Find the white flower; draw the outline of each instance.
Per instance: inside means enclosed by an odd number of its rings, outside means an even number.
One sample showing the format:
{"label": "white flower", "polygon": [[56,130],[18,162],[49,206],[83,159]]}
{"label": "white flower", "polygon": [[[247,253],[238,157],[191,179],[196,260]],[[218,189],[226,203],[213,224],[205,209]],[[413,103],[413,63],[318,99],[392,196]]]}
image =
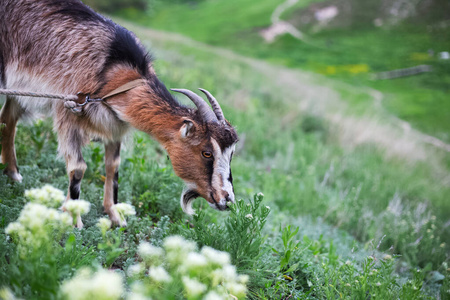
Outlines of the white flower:
{"label": "white flower", "polygon": [[228,282],[232,282],[236,281],[237,278],[236,267],[232,265],[228,264],[223,267],[223,279]]}
{"label": "white flower", "polygon": [[119,203],[114,205],[118,213],[124,216],[135,215],[136,213],[134,206],[131,205],[126,203]]}
{"label": "white flower", "polygon": [[[236,273],[236,269],[235,266],[229,264],[224,266],[220,269],[216,269],[209,273],[212,281],[213,286],[224,283],[232,283],[240,280]],[[244,281],[249,278],[244,277],[243,279]]]}
{"label": "white flower", "polygon": [[167,272],[162,266],[158,266],[160,267],[150,267],[149,271],[149,275],[154,281],[159,282],[163,282],[161,283],[167,282],[167,283],[171,281],[172,279],[170,275]]}
{"label": "white flower", "polygon": [[253,220],[253,218],[252,214],[247,214],[245,217],[251,220],[252,218]]}
{"label": "white flower", "polygon": [[128,300],[150,300],[152,299],[141,294],[133,292],[132,292],[128,294],[126,298]]}
{"label": "white flower", "polygon": [[94,274],[94,276],[92,279],[92,285],[97,292],[100,292],[100,296],[95,299],[119,299],[123,292],[123,286],[122,277],[117,273],[110,271],[102,269]]}
{"label": "white flower", "polygon": [[223,300],[224,298],[225,297],[221,296],[214,291],[210,291],[208,294],[207,293],[203,299],[204,300]]}
{"label": "white flower", "polygon": [[65,199],[64,194],[61,190],[57,189],[50,185],[45,185],[41,188],[31,189],[25,191],[25,196],[32,202],[38,203],[50,207],[55,208],[59,207],[64,200]]}
{"label": "white flower", "polygon": [[164,254],[164,250],[162,248],[156,247],[147,242],[141,242],[139,246],[138,247],[138,253],[139,255],[144,261],[145,262],[150,265],[156,265],[160,263]]}
{"label": "white flower", "polygon": [[69,200],[64,204],[65,209],[71,213],[73,217],[80,215],[83,215],[89,212],[90,208],[90,203],[84,200]]}
{"label": "white flower", "polygon": [[60,212],[52,208],[48,208],[43,205],[35,203],[27,203],[23,209],[17,221],[26,228],[36,234],[45,230],[44,226],[47,224],[52,224],[57,227],[62,227],[71,226],[70,217],[65,213]]}
{"label": "white flower", "polygon": [[163,243],[164,247],[167,251],[177,251],[181,250],[184,252],[190,252],[196,250],[197,248],[196,244],[194,242],[185,240],[184,238],[180,236],[175,235],[166,238]]}
{"label": "white flower", "polygon": [[249,279],[249,276],[245,274],[241,274],[243,275],[239,275],[237,279],[239,283],[244,284],[244,285],[248,283]]}
{"label": "white flower", "polygon": [[102,217],[104,218],[99,218],[98,223],[95,225],[101,230],[104,235],[105,233],[105,232],[111,228],[112,222],[107,218],[106,218]]}
{"label": "white flower", "polygon": [[141,281],[135,280],[137,281],[133,281],[130,285],[130,289],[132,293],[141,294],[145,294],[147,290],[147,289],[143,282]]}
{"label": "white flower", "polygon": [[18,220],[22,225],[33,231],[40,231],[44,225],[49,209],[43,205],[35,203],[27,203],[22,210]]}
{"label": "white flower", "polygon": [[246,286],[238,283],[232,282],[225,284],[225,287],[231,294],[232,295],[238,298],[244,298],[246,294],[247,290]]}
{"label": "white flower", "polygon": [[119,203],[117,204],[113,205],[111,209],[119,214],[120,222],[122,224],[126,224],[126,216],[133,215],[137,214],[136,213],[135,209],[132,205],[125,203]]}
{"label": "white flower", "polygon": [[67,213],[63,212],[59,214],[59,221],[61,225],[67,227],[72,225],[72,219],[70,215]]}
{"label": "white flower", "polygon": [[5,230],[5,233],[12,236],[20,236],[24,234],[25,230],[26,230],[24,226],[18,222],[12,222],[10,223],[9,223]]}
{"label": "white flower", "polygon": [[66,299],[71,300],[97,299],[100,300],[111,300],[120,299],[124,290],[123,287],[122,277],[117,273],[116,273],[102,269],[93,274],[87,269],[82,269],[77,272],[76,276],[62,284],[61,289],[62,294]]}
{"label": "white flower", "polygon": [[179,236],[170,236],[164,240],[163,245],[166,251],[166,258],[169,263],[173,265],[179,265],[183,263],[186,259],[187,253],[194,251],[197,247],[195,243],[191,241],[188,241],[183,238]]}
{"label": "white flower", "polygon": [[201,253],[210,263],[222,266],[226,265],[230,263],[230,257],[229,253],[216,250],[216,249],[206,246],[205,246],[201,249]]}
{"label": "white flower", "polygon": [[207,290],[207,286],[194,279],[192,279],[186,276],[185,275],[182,279],[186,294],[187,294],[188,298],[194,298],[205,292]]}
{"label": "white flower", "polygon": [[127,275],[131,277],[138,275],[144,271],[144,266],[141,264],[134,264],[130,266],[129,266],[127,270]]}
{"label": "white flower", "polygon": [[264,197],[264,194],[261,192],[260,191],[257,195],[257,196],[262,197]]}
{"label": "white flower", "polygon": [[271,209],[270,206],[265,206],[267,210],[270,210]]}
{"label": "white flower", "polygon": [[204,268],[207,264],[208,262],[206,258],[201,254],[194,252],[189,252],[184,262],[182,267],[187,269],[188,270],[200,270]]}

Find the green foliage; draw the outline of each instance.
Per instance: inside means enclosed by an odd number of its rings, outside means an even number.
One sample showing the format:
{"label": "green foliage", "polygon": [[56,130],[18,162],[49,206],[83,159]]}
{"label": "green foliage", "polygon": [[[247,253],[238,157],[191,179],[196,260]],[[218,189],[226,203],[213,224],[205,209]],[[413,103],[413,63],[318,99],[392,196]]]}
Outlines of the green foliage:
{"label": "green foliage", "polygon": [[[300,1],[289,11],[282,18],[296,25],[306,35],[306,41],[297,39],[287,34],[278,37],[274,43],[266,43],[260,35],[260,30],[271,25],[271,16],[279,2],[267,0],[261,1],[256,6],[252,0],[220,0],[218,1],[204,1],[197,4],[165,2],[157,6],[152,12],[151,17],[144,13],[129,15],[130,19],[153,28],[180,33],[202,42],[234,50],[242,54],[295,68],[301,68],[342,80],[357,86],[369,86],[384,93],[385,97],[381,104],[385,108],[397,116],[411,123],[414,127],[450,142],[448,118],[450,110],[447,99],[450,83],[450,62],[438,59],[436,52],[449,50],[449,39],[442,38],[446,34],[445,29],[435,25],[436,19],[430,20],[426,26],[417,20],[419,16],[414,17],[414,23],[378,28],[372,25],[375,18],[367,16],[377,13],[380,1],[351,1],[352,10],[353,28],[330,28],[319,31],[313,26],[310,31],[302,26],[302,10],[313,1]],[[433,72],[392,80],[371,81],[368,72],[374,73],[415,66],[426,63],[433,67]],[[350,95],[345,91],[341,97],[352,105],[363,105],[366,110],[372,110],[372,100],[366,96],[361,103],[356,91],[351,91]],[[443,7],[437,1],[432,7]],[[428,53],[429,49],[436,53],[431,57]],[[120,12],[127,18],[127,12]],[[340,13],[345,16],[345,12]]]}
{"label": "green foliage", "polygon": [[122,243],[121,234],[125,229],[121,228],[116,232],[107,232],[103,234],[103,242],[98,244],[98,249],[104,251],[106,254],[106,258],[105,263],[107,267],[111,267],[115,260],[126,250],[120,247]]}
{"label": "green foliage", "polygon": [[193,229],[188,225],[180,225],[173,233],[179,233],[197,242],[200,247],[206,245],[216,249],[230,253],[233,264],[237,266],[241,271],[251,270],[255,262],[261,254],[261,247],[264,241],[262,234],[263,229],[270,211],[269,206],[261,206],[263,198],[263,194],[256,194],[253,199],[248,202],[241,200],[237,201],[235,205],[230,206],[230,215],[220,224],[210,223],[207,219],[205,213],[201,212],[193,218]]}
{"label": "green foliage", "polygon": [[276,254],[280,256],[280,271],[283,273],[287,273],[292,272],[297,270],[299,266],[299,262],[292,263],[292,257],[296,256],[296,252],[299,251],[300,241],[295,241],[294,238],[297,234],[299,230],[299,226],[291,233],[291,226],[289,225],[283,229],[281,238],[283,242],[283,250],[284,251],[280,252],[273,248],[272,249]]}

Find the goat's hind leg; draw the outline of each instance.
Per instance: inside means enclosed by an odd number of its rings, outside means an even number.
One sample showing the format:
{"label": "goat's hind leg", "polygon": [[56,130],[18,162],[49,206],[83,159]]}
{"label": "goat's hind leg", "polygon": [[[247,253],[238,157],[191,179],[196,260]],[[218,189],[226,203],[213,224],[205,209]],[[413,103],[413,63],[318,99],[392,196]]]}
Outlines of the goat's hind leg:
{"label": "goat's hind leg", "polygon": [[122,220],[114,206],[119,201],[117,200],[118,194],[118,174],[120,162],[120,150],[121,142],[111,142],[105,144],[105,165],[106,177],[104,187],[104,200],[103,204],[105,211],[109,216],[114,225],[118,225],[123,227],[127,225],[126,220]]}
{"label": "goat's hind leg", "polygon": [[16,126],[17,122],[23,113],[23,109],[22,109],[17,101],[12,97],[8,96],[0,114],[0,139],[2,148],[1,155],[1,160],[6,166],[4,173],[12,179],[12,180],[20,182],[22,181],[22,177],[19,172],[17,164],[14,142],[16,130]]}

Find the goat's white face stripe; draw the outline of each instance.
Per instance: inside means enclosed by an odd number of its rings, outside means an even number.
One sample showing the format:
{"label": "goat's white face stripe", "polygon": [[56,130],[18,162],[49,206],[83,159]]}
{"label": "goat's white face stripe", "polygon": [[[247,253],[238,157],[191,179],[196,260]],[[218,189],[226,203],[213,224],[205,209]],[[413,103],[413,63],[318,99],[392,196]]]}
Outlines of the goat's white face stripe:
{"label": "goat's white face stripe", "polygon": [[[232,183],[229,180],[230,175],[231,171],[230,169],[231,157],[235,149],[235,144],[231,145],[232,146],[226,148],[222,151],[219,145],[215,139],[211,139],[213,147],[214,155],[214,169],[212,179],[212,187],[216,189],[216,190],[220,188],[223,191],[228,193],[231,201],[234,202],[234,196]],[[225,199],[215,199],[218,201],[225,201]],[[219,204],[224,204],[223,202]]]}

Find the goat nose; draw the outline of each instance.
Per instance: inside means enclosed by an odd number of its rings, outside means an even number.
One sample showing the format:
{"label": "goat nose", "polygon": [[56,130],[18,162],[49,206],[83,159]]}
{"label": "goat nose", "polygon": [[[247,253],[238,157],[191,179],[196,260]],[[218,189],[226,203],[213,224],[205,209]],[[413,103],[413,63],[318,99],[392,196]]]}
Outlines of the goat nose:
{"label": "goat nose", "polygon": [[228,194],[227,192],[225,198],[226,202],[233,202],[234,197],[233,196]]}
{"label": "goat nose", "polygon": [[228,192],[226,192],[224,196],[225,200],[227,201],[225,202],[230,202],[231,200],[231,199]]}

